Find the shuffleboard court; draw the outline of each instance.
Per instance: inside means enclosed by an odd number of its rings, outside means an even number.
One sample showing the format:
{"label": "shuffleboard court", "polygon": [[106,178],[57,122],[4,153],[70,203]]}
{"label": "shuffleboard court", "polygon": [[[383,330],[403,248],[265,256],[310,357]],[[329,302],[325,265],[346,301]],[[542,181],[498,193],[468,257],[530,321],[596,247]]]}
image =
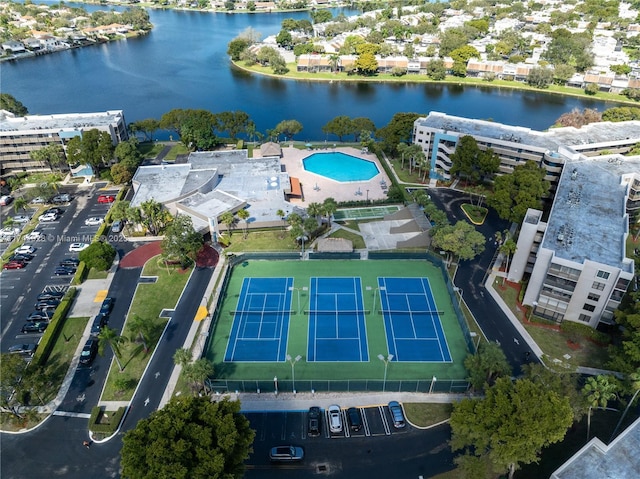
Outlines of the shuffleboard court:
{"label": "shuffleboard court", "polygon": [[225,362],[238,361],[259,361],[276,362],[285,360],[290,317],[291,313],[291,292],[293,284],[293,278],[244,278],[236,309],[233,313],[233,323],[224,359]]}
{"label": "shuffleboard court", "polygon": [[369,360],[365,320],[365,314],[361,280],[359,277],[312,277],[310,285],[308,348],[307,361],[312,362],[343,361],[360,362]]}
{"label": "shuffleboard court", "polygon": [[378,288],[380,292],[380,305],[384,321],[389,354],[394,356],[393,361],[430,362],[451,362],[452,358],[449,349],[440,318],[442,311],[438,311],[437,306],[430,287],[428,278],[420,277],[398,278],[380,277],[378,281]]}

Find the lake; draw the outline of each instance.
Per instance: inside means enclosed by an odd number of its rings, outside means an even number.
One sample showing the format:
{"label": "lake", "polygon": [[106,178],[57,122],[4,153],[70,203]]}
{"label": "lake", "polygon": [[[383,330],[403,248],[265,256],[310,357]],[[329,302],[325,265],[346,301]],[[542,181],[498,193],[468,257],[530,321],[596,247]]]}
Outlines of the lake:
{"label": "lake", "polygon": [[[485,119],[537,129],[547,129],[561,114],[576,108],[596,108],[602,111],[616,104],[550,94],[470,86],[399,83],[293,81],[249,74],[232,66],[226,51],[229,42],[249,26],[265,36],[279,33],[284,18],[310,18],[308,12],[257,14],[229,14],[164,10],[149,10],[154,30],[146,36],[0,64],[0,86],[2,92],[10,93],[24,104],[31,114],[44,114],[123,110],[128,123],[150,117],[159,119],[164,113],[176,108],[206,109],[214,113],[237,110],[246,111],[262,133],[286,119],[297,119],[305,129],[294,138],[300,140],[327,140],[320,128],[335,116],[368,117],[379,127],[386,125],[396,112],[414,112],[426,115],[432,110],[465,117]],[[346,15],[356,14],[354,10],[343,10]],[[96,6],[85,6],[94,11]],[[335,16],[341,10],[332,10]]]}

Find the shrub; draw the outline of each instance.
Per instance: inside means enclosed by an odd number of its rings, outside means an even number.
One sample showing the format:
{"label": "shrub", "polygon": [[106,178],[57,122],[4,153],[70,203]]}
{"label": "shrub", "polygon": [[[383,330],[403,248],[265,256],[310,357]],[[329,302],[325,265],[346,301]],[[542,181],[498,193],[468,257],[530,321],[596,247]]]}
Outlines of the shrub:
{"label": "shrub", "polygon": [[72,281],[72,284],[77,285],[82,283],[86,277],[89,271],[89,269],[84,261],[81,261],[74,277]]}
{"label": "shrub", "polygon": [[598,331],[588,326],[570,321],[563,321],[560,326],[561,330],[566,333],[569,334],[572,339],[575,338],[584,337],[600,344],[609,344],[611,340],[610,336],[604,333]]}
{"label": "shrub", "polygon": [[116,411],[109,411],[109,415],[101,406],[95,406],[92,410],[89,420],[89,430],[92,432],[102,434],[106,436],[115,433],[123,417],[126,410],[126,407],[121,407]]}
{"label": "shrub", "polygon": [[35,366],[41,366],[45,364],[54,346],[72,303],[76,293],[76,288],[70,288],[61,302],[56,309],[53,316],[38,345],[38,347],[33,357],[32,362]]}

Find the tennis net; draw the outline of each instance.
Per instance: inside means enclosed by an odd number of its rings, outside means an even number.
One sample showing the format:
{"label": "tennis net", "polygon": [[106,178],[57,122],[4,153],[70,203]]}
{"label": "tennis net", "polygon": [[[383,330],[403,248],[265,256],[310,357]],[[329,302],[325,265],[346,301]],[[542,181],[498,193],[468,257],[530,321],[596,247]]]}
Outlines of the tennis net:
{"label": "tennis net", "polygon": [[228,312],[233,315],[248,316],[266,316],[285,315],[289,314],[290,315],[295,314],[295,311],[291,310],[232,310]]}
{"label": "tennis net", "polygon": [[380,310],[378,314],[382,315],[429,315],[434,316],[438,315],[443,315],[445,311],[439,310]]}
{"label": "tennis net", "polygon": [[310,315],[334,315],[332,316],[341,315],[365,315],[370,313],[370,310],[305,310],[303,314]]}

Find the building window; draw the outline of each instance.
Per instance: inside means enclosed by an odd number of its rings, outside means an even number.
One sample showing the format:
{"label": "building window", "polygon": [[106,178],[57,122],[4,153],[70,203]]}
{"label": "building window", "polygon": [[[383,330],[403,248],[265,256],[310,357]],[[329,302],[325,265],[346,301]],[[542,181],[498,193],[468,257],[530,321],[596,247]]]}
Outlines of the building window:
{"label": "building window", "polygon": [[597,273],[597,277],[600,278],[605,279],[605,280],[609,278],[610,274],[610,273],[605,271],[599,270]]}
{"label": "building window", "polygon": [[604,290],[606,284],[595,281],[592,286],[592,290],[593,289],[601,291]]}
{"label": "building window", "polygon": [[600,298],[600,295],[593,293],[589,293],[588,298],[588,300],[598,302]]}
{"label": "building window", "polygon": [[584,314],[580,314],[578,318],[581,321],[585,322],[589,322],[591,320],[591,316]]}
{"label": "building window", "polygon": [[585,303],[583,306],[583,310],[589,311],[592,312],[595,310],[595,305],[590,305],[592,304]]}

